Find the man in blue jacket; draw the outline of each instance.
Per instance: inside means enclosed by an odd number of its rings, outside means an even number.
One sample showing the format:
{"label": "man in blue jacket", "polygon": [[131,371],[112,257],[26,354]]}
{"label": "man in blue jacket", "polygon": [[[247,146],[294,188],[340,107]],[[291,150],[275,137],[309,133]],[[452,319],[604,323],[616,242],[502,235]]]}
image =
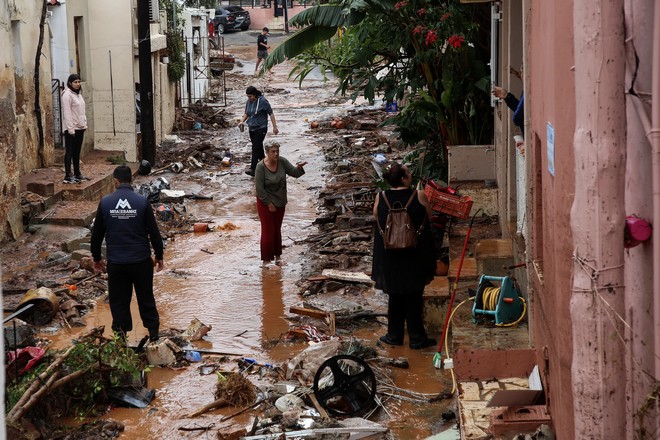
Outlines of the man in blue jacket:
{"label": "man in blue jacket", "polygon": [[[106,268],[102,258],[101,248],[104,237],[106,242],[109,301],[112,317],[112,329],[123,336],[133,328],[130,309],[133,287],[135,290],[139,311],[143,324],[149,333],[150,341],[158,340],[159,316],[153,293],[153,271],[155,266],[158,272],[164,268],[163,254],[164,246],[151,205],[145,197],[134,192],[131,185],[132,171],[128,166],[122,165],[114,170],[113,175],[116,191],[108,196],[103,197],[98,206],[91,239],[91,249],[95,269],[98,273]],[[155,255],[155,264],[152,262],[150,242]]]}

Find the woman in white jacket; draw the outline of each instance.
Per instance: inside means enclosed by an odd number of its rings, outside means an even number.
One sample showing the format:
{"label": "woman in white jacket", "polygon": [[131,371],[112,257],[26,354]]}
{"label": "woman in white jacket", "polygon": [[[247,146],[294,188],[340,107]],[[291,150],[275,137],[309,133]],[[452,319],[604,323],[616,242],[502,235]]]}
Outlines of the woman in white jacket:
{"label": "woman in white jacket", "polygon": [[[84,133],[87,128],[87,121],[85,111],[85,102],[81,94],[81,83],[80,76],[76,74],[71,74],[67,81],[67,86],[63,93],[61,102],[62,106],[63,123],[63,127],[65,142],[65,174],[64,183],[78,183],[83,180],[89,180],[80,172],[80,156]],[[73,175],[70,169],[73,163]]]}

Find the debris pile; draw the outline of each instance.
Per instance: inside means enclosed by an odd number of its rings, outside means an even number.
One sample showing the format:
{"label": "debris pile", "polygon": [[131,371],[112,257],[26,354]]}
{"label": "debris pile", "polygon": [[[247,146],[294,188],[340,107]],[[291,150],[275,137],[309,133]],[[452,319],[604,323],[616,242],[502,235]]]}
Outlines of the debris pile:
{"label": "debris pile", "polygon": [[216,129],[229,127],[231,118],[227,115],[227,111],[223,108],[214,107],[201,103],[193,103],[187,108],[185,112],[177,112],[174,131],[188,131],[194,129],[200,130],[209,127]]}
{"label": "debris pile", "polygon": [[[92,329],[81,336],[66,350],[42,355],[33,363],[7,384],[7,426],[12,437],[25,438],[21,433],[39,431],[41,438],[53,438],[52,423],[54,419],[60,417],[98,414],[101,408],[100,404],[107,403],[106,389],[121,386],[141,387],[141,372],[145,365],[131,350],[126,348],[124,341],[119,338],[108,339],[103,336],[104,326]],[[124,427],[114,424],[111,430],[118,434]]]}

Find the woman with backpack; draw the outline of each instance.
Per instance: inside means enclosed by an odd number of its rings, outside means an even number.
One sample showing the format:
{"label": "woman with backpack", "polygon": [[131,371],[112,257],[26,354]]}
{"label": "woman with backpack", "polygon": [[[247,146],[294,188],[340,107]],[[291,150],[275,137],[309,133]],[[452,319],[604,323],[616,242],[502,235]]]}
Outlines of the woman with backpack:
{"label": "woman with backpack", "polygon": [[[388,296],[388,329],[386,334],[380,337],[380,341],[392,345],[403,345],[406,324],[407,325],[410,349],[421,349],[436,345],[436,340],[427,337],[422,320],[424,287],[434,278],[436,268],[435,255],[430,223],[431,209],[424,192],[411,189],[412,177],[407,167],[395,162],[383,176],[391,188],[381,192],[376,198],[373,209],[373,214],[376,221],[376,229],[374,236],[372,278],[375,282],[375,287],[384,291]],[[412,225],[406,224],[396,217],[403,209],[407,212]],[[414,240],[407,235],[411,229],[416,236]],[[398,231],[391,228],[403,228]]]}

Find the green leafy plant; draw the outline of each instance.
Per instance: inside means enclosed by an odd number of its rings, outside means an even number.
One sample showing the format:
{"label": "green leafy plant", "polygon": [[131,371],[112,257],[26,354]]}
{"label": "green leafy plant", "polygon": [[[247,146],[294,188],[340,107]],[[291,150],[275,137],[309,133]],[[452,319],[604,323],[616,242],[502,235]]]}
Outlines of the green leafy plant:
{"label": "green leafy plant", "polygon": [[[105,389],[116,386],[129,385],[139,385],[142,369],[144,364],[133,350],[127,348],[124,340],[118,337],[112,339],[88,340],[76,343],[73,349],[60,367],[60,376],[65,376],[75,372],[83,372],[80,376],[42,398],[39,403],[41,407],[49,408],[48,414],[53,417],[72,416],[82,418],[96,413],[98,404],[105,400]],[[7,413],[11,410],[18,400],[34,381],[46,368],[45,362],[31,370],[17,383],[7,387]],[[53,352],[54,357],[61,352]]]}
{"label": "green leafy plant", "polygon": [[438,151],[432,154],[441,168],[440,174],[446,179],[447,145],[491,143],[492,134],[492,110],[490,106],[490,79],[488,75],[488,6],[462,3],[458,0],[439,2],[416,0],[396,2],[392,0],[344,0],[307,9],[294,17],[289,23],[301,29],[272,52],[265,62],[266,69],[287,59],[293,59],[296,64],[292,72],[300,82],[316,66],[332,72],[340,81],[337,93],[349,94],[354,99],[361,95],[372,103],[379,98],[387,102],[398,101],[402,110],[384,123],[394,125],[404,143],[414,145],[424,141],[424,148]]}
{"label": "green leafy plant", "polygon": [[185,59],[185,43],[182,30],[184,22],[180,17],[183,7],[179,2],[172,0],[160,0],[160,8],[166,11],[167,23],[166,39],[167,47],[167,54],[169,58],[169,63],[167,67],[168,77],[173,82],[179,81],[184,75],[186,66]]}

